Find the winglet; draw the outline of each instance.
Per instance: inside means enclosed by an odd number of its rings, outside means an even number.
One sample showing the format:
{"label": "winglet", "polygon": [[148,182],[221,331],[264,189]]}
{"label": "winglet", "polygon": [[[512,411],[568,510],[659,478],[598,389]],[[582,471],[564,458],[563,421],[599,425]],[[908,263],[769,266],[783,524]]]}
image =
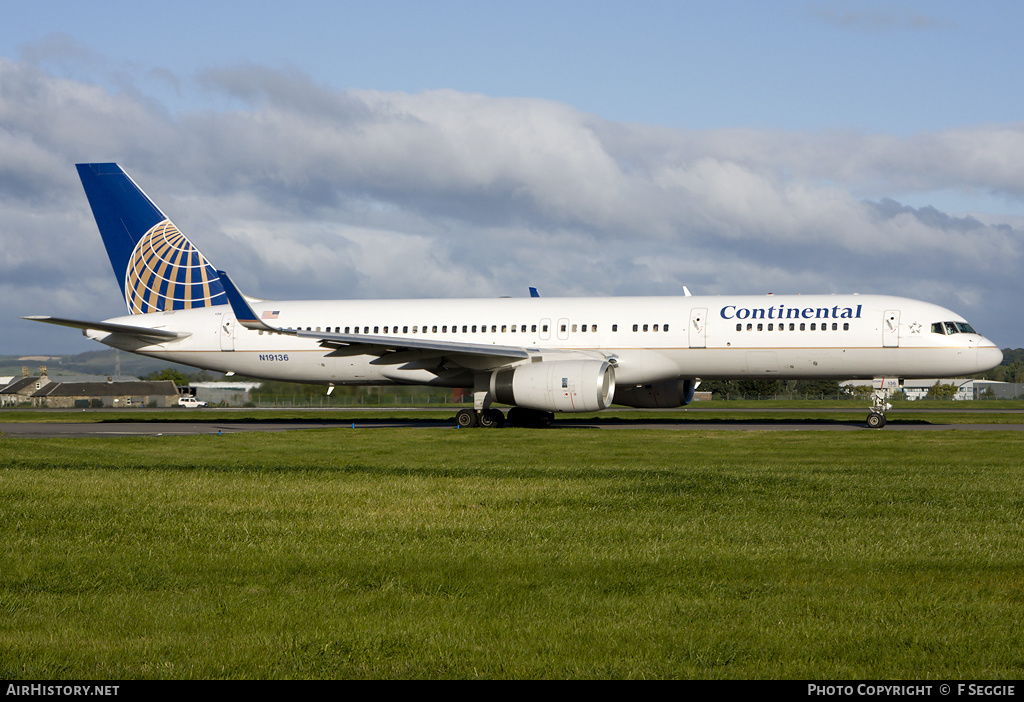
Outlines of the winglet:
{"label": "winglet", "polygon": [[529,288],[530,296],[535,298],[540,297],[538,290],[536,287],[530,286]]}
{"label": "winglet", "polygon": [[218,270],[217,273],[223,286],[233,312],[239,324],[249,329],[268,331],[281,331],[264,323],[257,315],[225,271]]}

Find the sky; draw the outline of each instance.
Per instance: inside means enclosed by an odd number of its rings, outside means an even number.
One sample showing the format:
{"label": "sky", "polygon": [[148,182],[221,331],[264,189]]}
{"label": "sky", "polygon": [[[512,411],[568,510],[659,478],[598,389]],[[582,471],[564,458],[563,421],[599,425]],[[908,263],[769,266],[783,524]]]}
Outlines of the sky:
{"label": "sky", "polygon": [[1017,74],[1024,57],[1024,4],[1015,1],[921,2],[835,0],[776,2],[430,1],[93,3],[44,1],[5,6],[0,57],[0,354],[74,353],[104,348],[71,330],[20,320],[30,314],[101,320],[126,310],[74,168],[75,162],[118,161],[204,254],[251,296],[281,299],[526,296],[534,285],[545,295],[675,295],[686,285],[693,294],[882,293],[927,300],[952,309],[1002,347],[1024,347],[1024,101]]}

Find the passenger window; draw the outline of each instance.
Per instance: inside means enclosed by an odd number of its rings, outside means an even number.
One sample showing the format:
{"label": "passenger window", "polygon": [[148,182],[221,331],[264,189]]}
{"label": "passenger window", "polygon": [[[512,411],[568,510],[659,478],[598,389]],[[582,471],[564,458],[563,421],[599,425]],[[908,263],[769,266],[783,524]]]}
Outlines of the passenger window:
{"label": "passenger window", "polygon": [[738,323],[736,325],[736,331],[742,331],[742,324]]}
{"label": "passenger window", "polygon": [[646,332],[648,331],[648,324],[644,324],[643,327],[643,331]]}
{"label": "passenger window", "polygon": [[666,332],[670,331],[669,330],[669,325],[667,324],[666,323],[663,327],[663,331]]}
{"label": "passenger window", "polygon": [[492,325],[491,327],[491,331],[492,333],[496,333],[497,331],[497,325]]}
{"label": "passenger window", "polygon": [[534,332],[534,334],[537,330],[537,325],[533,324],[535,325],[531,325],[531,332]]}
{"label": "passenger window", "polygon": [[374,326],[374,334],[378,334],[379,332],[379,328],[378,326]]}
{"label": "passenger window", "polygon": [[810,329],[811,331],[815,331],[816,329],[816,325],[815,323],[811,323],[810,325]]}
{"label": "passenger window", "polygon": [[747,323],[746,328],[747,331],[752,331],[753,327],[752,323]]}
{"label": "passenger window", "polygon": [[638,330],[638,326],[637,324],[633,324],[633,329],[632,327],[633,332],[637,332]]}
{"label": "passenger window", "polygon": [[843,328],[844,331],[848,331],[849,329],[849,323],[844,323]]}
{"label": "passenger window", "polygon": [[507,329],[507,325],[502,325],[501,329],[502,333],[506,333]]}
{"label": "passenger window", "polygon": [[762,323],[758,323],[757,326],[757,331],[763,331],[763,325]]}
{"label": "passenger window", "polygon": [[833,322],[832,325],[832,329],[833,331],[837,331],[838,329],[838,323]]}
{"label": "passenger window", "polygon": [[350,333],[350,327],[348,326],[345,327],[345,332],[343,332],[347,334]]}
{"label": "passenger window", "polygon": [[800,331],[804,331],[805,329],[805,323],[800,323],[799,327]]}
{"label": "passenger window", "polygon": [[[773,331],[774,329],[773,323],[769,323],[767,326],[767,330],[769,331]],[[655,331],[657,330],[655,327]]]}
{"label": "passenger window", "polygon": [[658,324],[654,324],[653,326],[653,330],[654,332],[658,332],[659,330],[659,326]]}
{"label": "passenger window", "polygon": [[548,325],[546,324],[545,323],[542,327],[542,331],[545,333],[548,333],[549,329]]}
{"label": "passenger window", "polygon": [[617,324],[613,324],[612,327],[612,332],[617,332],[617,328],[618,326]]}

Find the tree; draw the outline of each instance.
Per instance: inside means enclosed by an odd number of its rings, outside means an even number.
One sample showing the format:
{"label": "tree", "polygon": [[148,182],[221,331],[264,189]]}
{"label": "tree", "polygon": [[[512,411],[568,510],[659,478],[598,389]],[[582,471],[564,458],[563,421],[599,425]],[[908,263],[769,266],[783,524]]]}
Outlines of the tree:
{"label": "tree", "polygon": [[955,384],[941,384],[938,380],[935,384],[930,388],[927,395],[928,399],[951,399],[959,392],[960,388]]}
{"label": "tree", "polygon": [[187,375],[172,368],[167,368],[157,373],[152,373],[144,377],[143,380],[170,380],[174,381],[175,385],[181,387],[185,387],[189,385],[190,381]]}
{"label": "tree", "polygon": [[798,394],[828,396],[835,396],[840,394],[840,390],[839,381],[835,380],[816,379],[814,380],[798,381],[795,385],[794,392]]}

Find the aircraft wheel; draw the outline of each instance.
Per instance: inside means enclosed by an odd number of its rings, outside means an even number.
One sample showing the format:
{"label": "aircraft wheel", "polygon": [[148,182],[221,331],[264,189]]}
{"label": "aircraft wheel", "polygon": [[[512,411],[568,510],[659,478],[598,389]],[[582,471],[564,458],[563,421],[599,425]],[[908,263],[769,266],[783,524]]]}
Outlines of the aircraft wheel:
{"label": "aircraft wheel", "polygon": [[553,420],[552,413],[518,407],[512,407],[508,412],[507,423],[513,427],[542,428],[550,426]]}
{"label": "aircraft wheel", "polygon": [[457,425],[461,428],[472,428],[478,426],[478,418],[475,410],[467,409],[462,409],[457,412],[456,417]]}
{"label": "aircraft wheel", "polygon": [[872,428],[875,429],[884,427],[886,423],[885,415],[877,412],[871,412],[868,416],[866,421],[868,428]]}
{"label": "aircraft wheel", "polygon": [[526,411],[522,408],[514,406],[508,410],[507,417],[507,422],[510,427],[522,427],[527,426],[526,419]]}
{"label": "aircraft wheel", "polygon": [[500,428],[504,423],[505,418],[501,411],[492,409],[488,409],[481,412],[478,419],[479,425],[484,428]]}

